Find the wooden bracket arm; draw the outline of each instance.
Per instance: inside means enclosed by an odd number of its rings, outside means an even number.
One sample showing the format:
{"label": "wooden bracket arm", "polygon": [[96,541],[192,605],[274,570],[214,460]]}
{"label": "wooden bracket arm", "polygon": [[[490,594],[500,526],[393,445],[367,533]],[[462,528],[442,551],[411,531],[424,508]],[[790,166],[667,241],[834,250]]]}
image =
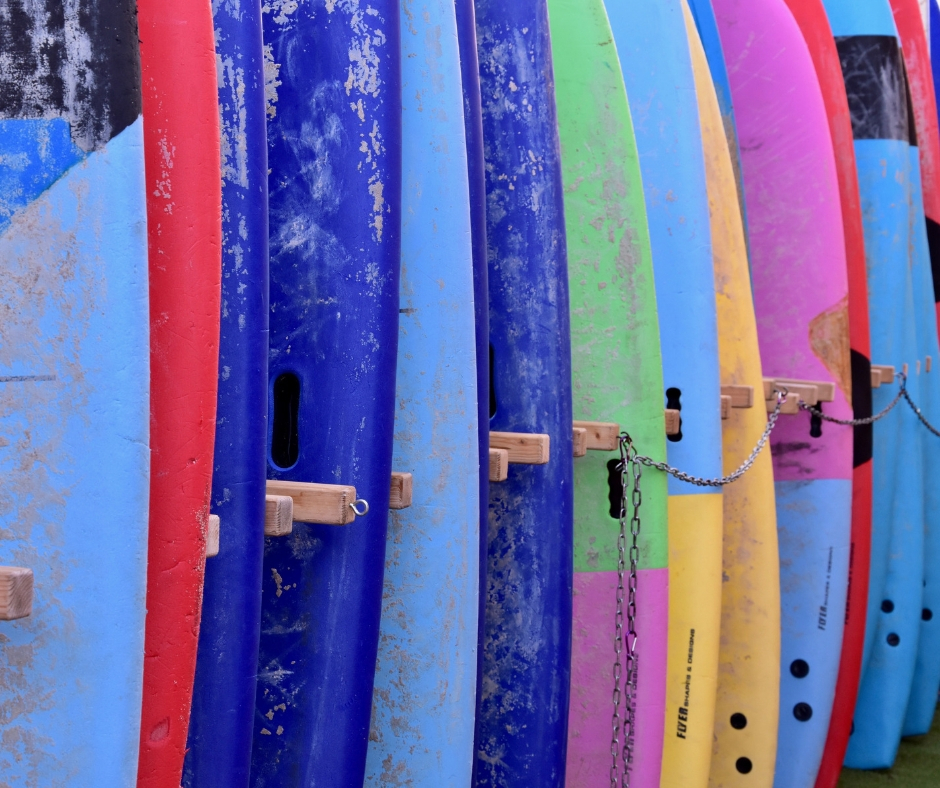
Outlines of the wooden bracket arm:
{"label": "wooden bracket arm", "polygon": [[20,567],[0,566],[0,620],[14,620],[30,616],[32,611],[34,578],[32,569]]}
{"label": "wooden bracket arm", "polygon": [[586,446],[587,450],[608,451],[614,451],[618,449],[619,441],[620,427],[618,423],[575,420],[573,424],[574,428],[586,430]]}
{"label": "wooden bracket arm", "polygon": [[[800,397],[797,393],[788,392],[780,410],[781,415],[785,414],[790,415],[798,414],[800,411],[799,405]],[[776,406],[776,395],[772,399],[765,400],[766,406],[767,413],[772,413]]]}
{"label": "wooden bracket arm", "polygon": [[267,480],[266,491],[268,495],[290,496],[293,500],[293,520],[297,522],[315,523],[340,526],[350,524],[356,519],[357,511],[353,508],[364,506],[366,511],[359,510],[360,515],[368,512],[368,503],[357,500],[356,488],[350,485],[326,484],[278,480]]}
{"label": "wooden bracket arm", "polygon": [[490,432],[490,447],[507,450],[509,463],[540,465],[548,463],[550,454],[550,436],[546,434],[505,432]]}
{"label": "wooden bracket arm", "polygon": [[265,501],[264,533],[266,537],[282,537],[292,533],[293,519],[293,498],[286,495],[275,495],[267,494]]}
{"label": "wooden bracket arm", "polygon": [[671,409],[665,409],[665,429],[666,435],[675,435],[679,434],[681,425],[681,415],[679,410]]}
{"label": "wooden bracket arm", "polygon": [[214,557],[218,555],[220,547],[220,516],[211,513],[208,517],[206,539],[206,558]]}
{"label": "wooden bracket arm", "polygon": [[879,365],[871,364],[871,383],[873,388],[881,387],[879,385],[893,383],[895,376],[895,370],[894,366],[886,365]]}
{"label": "wooden bracket arm", "polygon": [[413,493],[413,478],[411,473],[403,472],[392,472],[391,481],[389,508],[395,510],[407,508],[412,505]]}
{"label": "wooden bracket arm", "polygon": [[722,394],[720,398],[720,411],[721,419],[725,420],[729,418],[732,405],[732,398],[730,395]]}
{"label": "wooden bracket arm", "polygon": [[509,450],[495,448],[489,448],[489,482],[500,482],[504,481],[508,478]]}
{"label": "wooden bracket arm", "polygon": [[815,388],[816,403],[811,403],[805,396],[803,397],[807,404],[818,404],[818,402],[833,402],[835,398],[835,383],[830,381],[811,381],[779,377],[774,379],[776,385],[785,387],[789,390],[796,391],[802,395],[802,389],[807,388]]}
{"label": "wooden bracket arm", "polygon": [[720,386],[720,391],[721,395],[730,397],[730,407],[735,408],[752,408],[754,405],[754,390],[753,386],[729,384]]}

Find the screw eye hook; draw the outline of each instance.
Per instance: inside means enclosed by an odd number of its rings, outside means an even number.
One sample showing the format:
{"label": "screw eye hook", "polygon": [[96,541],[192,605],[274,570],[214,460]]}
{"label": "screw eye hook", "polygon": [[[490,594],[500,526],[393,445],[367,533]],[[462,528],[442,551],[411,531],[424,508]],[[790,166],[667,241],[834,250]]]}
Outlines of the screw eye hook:
{"label": "screw eye hook", "polygon": [[364,499],[357,499],[357,500],[348,504],[357,517],[365,516],[369,511],[369,503]]}

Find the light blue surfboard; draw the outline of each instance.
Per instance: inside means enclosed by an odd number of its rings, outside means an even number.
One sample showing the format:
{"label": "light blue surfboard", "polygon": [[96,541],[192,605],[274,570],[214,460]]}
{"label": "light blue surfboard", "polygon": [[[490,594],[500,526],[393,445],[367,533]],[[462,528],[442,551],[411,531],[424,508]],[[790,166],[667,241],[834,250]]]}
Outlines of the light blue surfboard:
{"label": "light blue surfboard", "polygon": [[[57,25],[44,10],[0,14],[0,40],[20,42],[22,49],[5,48],[0,77],[0,420],[0,564],[33,570],[34,598],[30,616],[0,623],[0,786],[126,788],[136,782],[142,688],[149,489],[149,312],[143,138],[136,17],[133,2],[89,3]],[[58,59],[32,57],[41,48]]]}
{"label": "light blue surfboard", "polygon": [[479,461],[472,251],[462,88],[454,4],[449,0],[420,0],[409,5],[400,18],[402,65],[402,161],[401,294],[393,468],[413,474],[413,504],[391,513],[388,531],[382,614],[365,785],[468,785],[472,768],[478,632],[479,547]]}
{"label": "light blue surfboard", "polygon": [[[903,68],[894,20],[887,0],[823,0],[840,56],[852,121],[867,256],[872,363],[893,365],[899,372],[905,362],[913,374],[918,353],[913,286],[910,269],[911,229],[909,124]],[[900,738],[917,654],[923,574],[923,490],[921,432],[914,413],[902,404],[874,426],[873,459],[874,467],[872,545],[868,608],[861,683],[845,763],[854,768],[886,768],[893,764]],[[881,411],[897,393],[896,384],[873,389],[873,412]],[[916,402],[920,396],[919,375],[910,374],[907,387]]]}

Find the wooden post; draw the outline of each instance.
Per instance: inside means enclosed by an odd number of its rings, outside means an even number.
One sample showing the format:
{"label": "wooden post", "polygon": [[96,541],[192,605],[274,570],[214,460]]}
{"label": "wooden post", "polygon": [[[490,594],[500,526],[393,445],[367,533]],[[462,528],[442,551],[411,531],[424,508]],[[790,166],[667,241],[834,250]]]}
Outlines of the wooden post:
{"label": "wooden post", "polygon": [[265,508],[264,535],[268,537],[282,537],[292,533],[293,517],[293,498],[285,495],[266,495]]}
{"label": "wooden post", "polygon": [[754,389],[752,386],[738,385],[723,385],[720,387],[721,395],[730,397],[730,407],[735,408],[752,408],[754,404]]}
{"label": "wooden post", "polygon": [[585,428],[574,426],[572,430],[573,457],[582,457],[586,455],[587,451],[587,431]]}
{"label": "wooden post", "polygon": [[582,428],[586,430],[587,450],[612,451],[618,450],[620,426],[616,423],[575,420],[573,423],[575,428]]}
{"label": "wooden post", "polygon": [[347,525],[355,520],[356,514],[351,505],[357,501],[356,488],[349,485],[326,484],[277,480],[267,480],[266,494],[290,496],[293,500],[294,521],[332,525]]}
{"label": "wooden post", "polygon": [[681,425],[680,426],[681,415],[679,410],[671,409],[665,409],[665,429],[666,435],[675,435],[679,434]]}
{"label": "wooden post", "polygon": [[550,455],[550,436],[545,434],[502,432],[490,432],[490,447],[506,449],[508,453],[509,463],[540,465],[548,463]]}
{"label": "wooden post", "polygon": [[0,620],[13,620],[31,616],[33,599],[33,571],[27,568],[4,566],[0,566]]}
{"label": "wooden post", "polygon": [[413,491],[413,479],[411,473],[403,472],[392,472],[390,492],[390,497],[389,508],[397,510],[407,508],[412,505]]}
{"label": "wooden post", "polygon": [[505,449],[498,449],[490,447],[489,452],[489,482],[501,482],[506,480],[508,476],[509,452]]}
{"label": "wooden post", "polygon": [[220,547],[220,516],[211,513],[208,518],[206,540],[206,558],[214,557],[218,555]]}

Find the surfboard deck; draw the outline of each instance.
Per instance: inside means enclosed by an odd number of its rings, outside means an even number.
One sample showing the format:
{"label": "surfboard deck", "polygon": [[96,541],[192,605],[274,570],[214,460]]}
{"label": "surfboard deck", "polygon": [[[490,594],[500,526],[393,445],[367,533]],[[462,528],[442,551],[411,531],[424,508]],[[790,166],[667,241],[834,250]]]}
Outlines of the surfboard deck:
{"label": "surfboard deck", "polygon": [[[824,102],[810,55],[797,24],[783,0],[764,0],[746,5],[733,0],[719,0],[715,5],[735,105],[748,210],[755,308],[763,372],[770,377],[834,382],[836,399],[823,405],[826,414],[851,419],[851,374],[846,254],[836,167]],[[775,781],[777,788],[807,785],[815,780],[826,740],[839,668],[847,588],[851,529],[852,434],[849,429],[814,420],[805,412],[780,418],[771,438],[781,570],[781,622],[780,717]]]}
{"label": "surfboard deck", "polygon": [[220,517],[219,555],[207,560],[192,708],[183,778],[185,788],[248,786],[259,644],[265,495],[267,427],[268,273],[267,152],[260,3],[246,3],[238,7],[217,3],[214,14],[215,40],[219,67],[219,96],[223,185],[222,294],[219,358],[220,369],[211,504],[212,513]]}
{"label": "surfboard deck", "polygon": [[549,434],[550,458],[546,465],[510,465],[507,481],[490,484],[483,690],[477,706],[475,785],[508,788],[536,785],[561,786],[564,781],[571,643],[572,545],[572,419],[567,260],[548,18],[545,0],[507,4],[497,0],[481,0],[476,7],[486,169],[490,344],[490,430]]}
{"label": "surfboard deck", "polygon": [[[769,448],[765,448],[745,476],[723,489],[723,574],[721,639],[714,725],[714,742],[708,774],[709,785],[722,786],[749,783],[764,785],[772,784],[776,750],[779,695],[780,609],[779,570],[772,466]],[[710,77],[709,64],[689,11],[685,12],[696,84],[710,211],[721,381],[724,386],[750,386],[755,393],[762,389],[762,375],[743,221],[737,206],[735,173],[716,88]],[[732,407],[723,425],[723,473],[728,474],[740,466],[761,437],[767,418],[758,396],[751,408]]]}
{"label": "surfboard deck", "polygon": [[268,86],[268,136],[270,232],[269,478],[308,482],[351,484],[370,505],[368,514],[341,527],[295,521],[291,536],[265,539],[261,636],[251,778],[253,786],[330,784],[361,785],[364,778],[382,597],[392,451],[399,308],[401,156],[401,108],[398,6],[386,1],[372,4],[370,14],[324,0],[301,5],[272,6],[263,18],[267,73],[278,75]]}
{"label": "surfboard deck", "polygon": [[[880,0],[852,3],[824,0],[839,54],[851,114],[865,237],[873,363],[894,365],[897,370],[918,357],[912,286],[909,272],[911,231],[909,182],[910,174],[909,132],[902,60],[890,6]],[[921,473],[920,428],[910,408],[898,408],[874,425],[873,452],[874,473],[871,566],[862,677],[844,764],[857,768],[887,767],[893,762],[899,741],[916,659],[923,563],[923,481]],[[896,396],[896,385],[882,386],[873,392],[873,411],[878,412]],[[918,376],[909,376],[909,391],[916,401],[919,394]],[[880,75],[874,79],[870,67],[878,68]],[[900,100],[895,103],[888,86]]]}
{"label": "surfboard deck", "polygon": [[[914,372],[920,374],[921,408],[928,420],[935,422],[940,415],[940,375],[931,375],[932,361],[939,352],[937,340],[937,283],[940,272],[940,139],[929,50],[919,6],[916,1],[892,0],[891,7],[901,42],[911,100],[909,123],[914,124],[917,144],[912,157],[912,248],[913,260],[912,275],[917,321],[919,369],[916,361]],[[934,611],[940,612],[940,494],[934,481],[940,472],[940,444],[925,432],[921,435],[924,452],[924,504],[925,526],[923,596],[917,660],[902,735],[922,735],[930,732],[936,706],[935,700],[940,686],[940,661],[935,658],[940,646],[940,617],[934,621]]]}
{"label": "surfboard deck", "polygon": [[[826,109],[836,162],[848,271],[849,303],[849,322],[852,374],[851,398],[854,419],[871,416],[870,337],[869,332],[864,239],[850,115],[837,51],[822,0],[787,0],[787,4],[799,27],[812,59]],[[847,744],[860,676],[864,638],[871,542],[872,488],[872,425],[861,425],[853,429],[852,523],[848,589],[840,664],[828,734],[816,782],[818,788],[833,787],[838,780]]]}
{"label": "surfboard deck", "polygon": [[[578,420],[615,422],[628,432],[639,450],[659,459],[665,458],[661,363],[653,271],[639,163],[619,62],[612,48],[597,45],[611,38],[610,28],[602,0],[585,4],[564,0],[551,0],[550,5],[568,245],[572,340],[573,413]],[[571,701],[565,786],[594,786],[609,776],[614,653],[612,641],[616,599],[620,500],[619,451],[591,451],[575,461],[574,618]],[[633,785],[650,785],[659,771],[658,755],[664,707],[662,673],[665,664],[667,585],[666,483],[661,474],[642,475],[641,539],[637,598],[638,664],[642,666],[637,689]],[[620,707],[621,719],[626,719],[626,700]]]}
{"label": "surfboard deck", "polygon": [[472,243],[462,89],[454,3],[449,0],[427,0],[411,5],[400,19],[402,67],[402,165],[401,296],[393,467],[413,474],[412,506],[391,513],[388,533],[383,600],[365,786],[382,786],[392,782],[468,785],[472,769],[479,607],[479,503],[477,475],[480,463],[477,415]]}
{"label": "surfboard deck", "polygon": [[[665,407],[681,410],[680,432],[667,440],[667,458],[670,464],[698,477],[715,478],[722,474],[718,345],[708,202],[699,119],[690,54],[680,0],[651,3],[616,2],[607,3],[612,29],[623,72],[637,140],[650,230],[662,352]],[[661,784],[687,783],[705,787],[712,748],[721,614],[721,554],[722,532],[721,490],[690,485],[670,477],[668,481],[669,561],[669,625]]]}
{"label": "surfboard deck", "polygon": [[[17,42],[18,48],[4,46],[4,68],[0,70],[0,310],[0,473],[3,477],[0,564],[33,570],[33,602],[29,616],[0,622],[0,701],[5,745],[0,753],[0,784],[116,788],[133,784],[137,771],[144,639],[149,478],[149,329],[143,132],[136,9],[134,3],[85,3],[82,14],[53,20],[44,8],[24,7],[0,18],[0,40]],[[39,48],[58,57],[33,58]]]}
{"label": "surfboard deck", "polygon": [[209,2],[143,0],[138,3],[143,93],[150,276],[151,351],[151,473],[144,681],[137,785],[144,788],[179,784],[186,746],[197,651],[211,485],[217,397],[220,308],[221,237],[221,191],[218,93],[211,10]]}

